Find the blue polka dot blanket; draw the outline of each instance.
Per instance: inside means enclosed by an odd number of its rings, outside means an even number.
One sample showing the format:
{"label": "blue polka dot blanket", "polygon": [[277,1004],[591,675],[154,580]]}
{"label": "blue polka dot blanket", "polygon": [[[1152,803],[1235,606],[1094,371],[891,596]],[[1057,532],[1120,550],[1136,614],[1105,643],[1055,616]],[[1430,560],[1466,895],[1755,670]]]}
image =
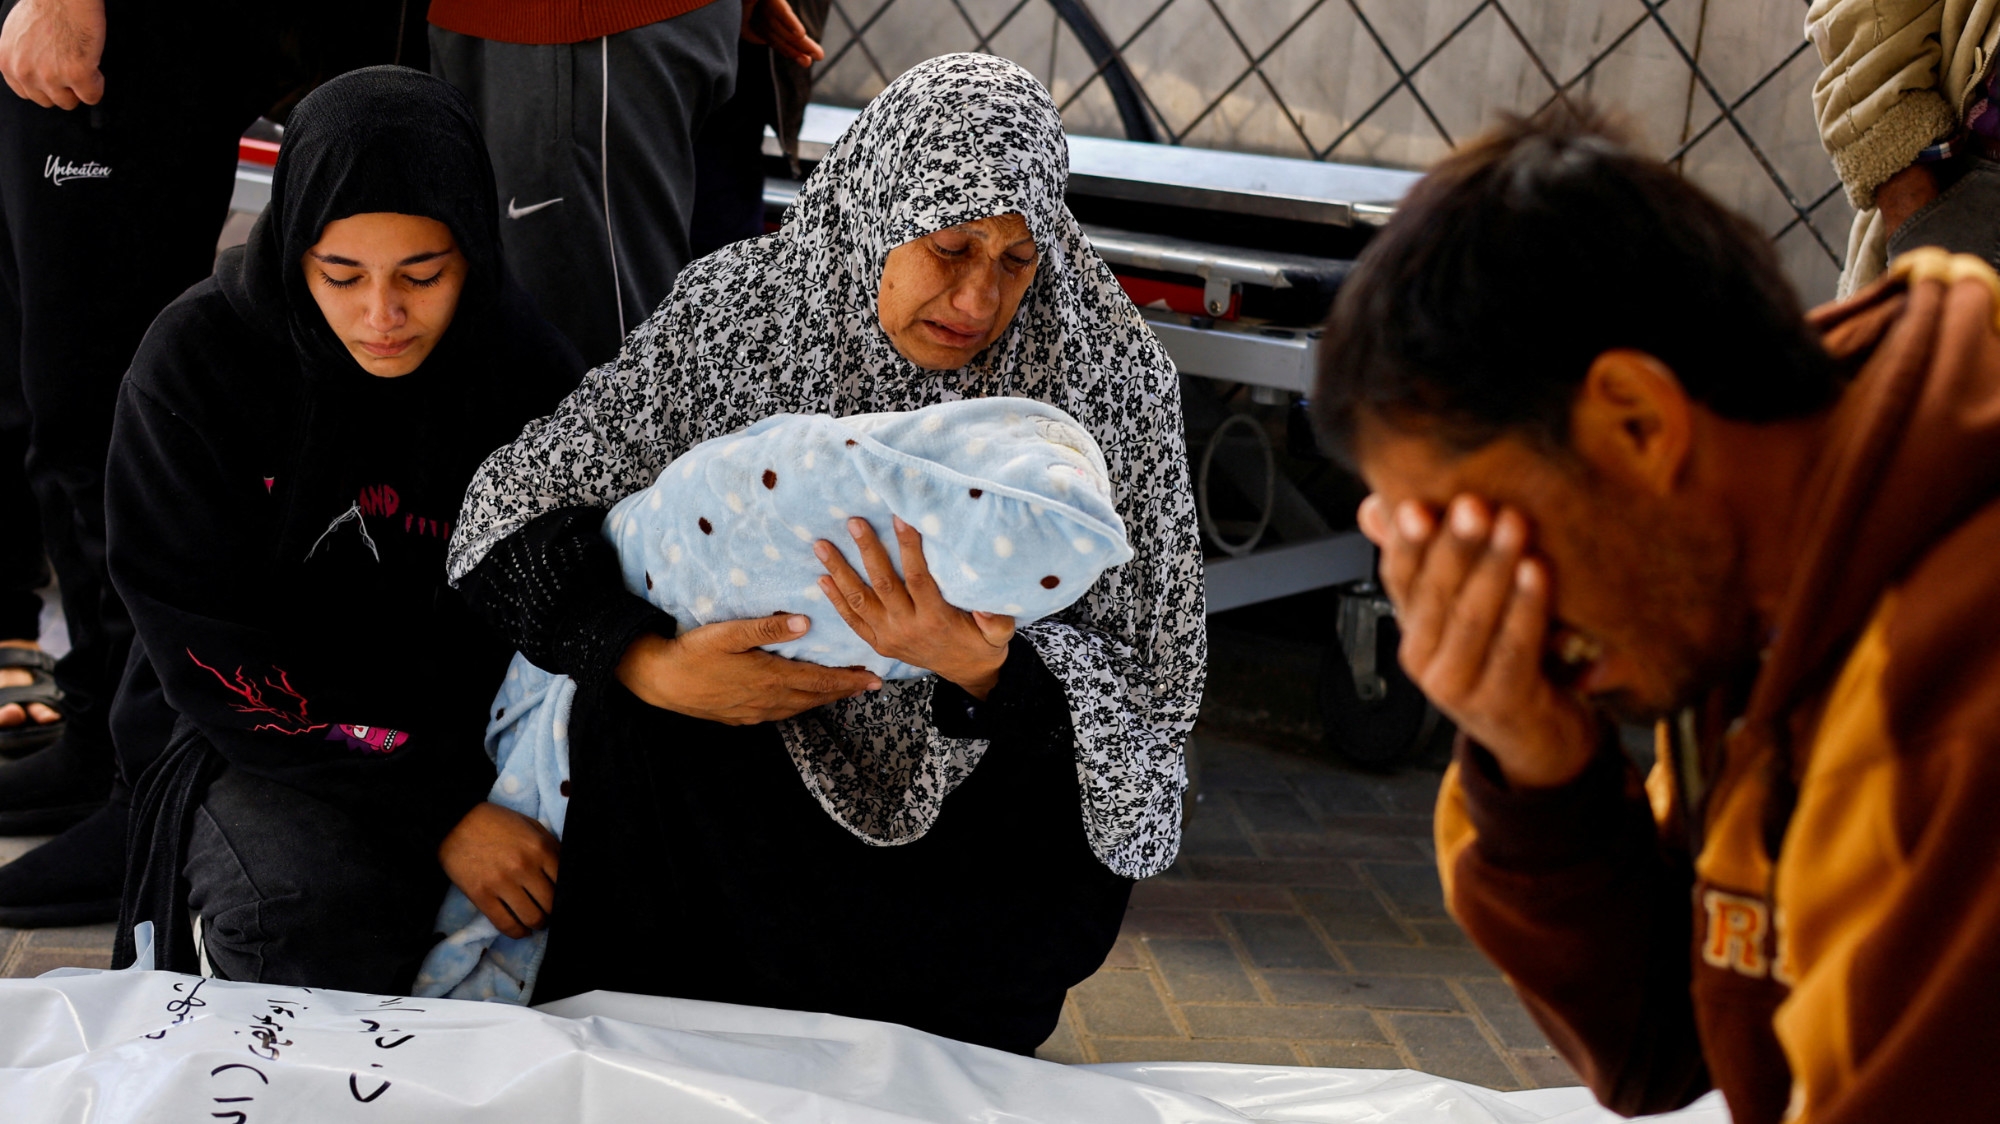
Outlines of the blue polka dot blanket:
{"label": "blue polka dot blanket", "polygon": [[[946,601],[958,608],[1010,615],[1021,625],[1052,615],[1077,601],[1106,569],[1132,559],[1101,451],[1093,437],[1066,412],[1043,403],[1016,397],[948,401],[913,411],[849,416],[781,414],[696,446],[666,467],[654,483],[611,508],[603,532],[617,546],[626,587],[672,615],[682,631],[720,621],[799,611],[813,620],[807,634],[767,649],[788,658],[832,666],[862,666],[889,680],[930,674],[875,652],[824,602],[813,545],[822,538],[839,546],[858,572],[862,566],[845,524],[852,515],[867,519],[895,557],[892,516],[922,532],[924,560]],[[575,685],[516,656],[496,701],[485,744],[500,773],[489,799],[539,821],[560,837],[567,800],[560,792],[568,773],[567,717]],[[434,947],[418,976],[415,994],[527,1003],[543,951],[542,933],[518,940],[502,936],[461,891],[452,888],[437,923],[447,937]]]}
{"label": "blue polka dot blanket", "polygon": [[[499,773],[487,800],[538,821],[559,838],[563,833],[568,800],[562,790],[569,776],[569,749],[566,726],[576,686],[569,677],[549,673],[516,653],[494,701],[483,742]],[[545,947],[544,932],[517,939],[502,935],[460,889],[449,888],[434,930],[447,935],[433,947],[420,969],[413,988],[413,995],[481,999],[527,1004]]]}

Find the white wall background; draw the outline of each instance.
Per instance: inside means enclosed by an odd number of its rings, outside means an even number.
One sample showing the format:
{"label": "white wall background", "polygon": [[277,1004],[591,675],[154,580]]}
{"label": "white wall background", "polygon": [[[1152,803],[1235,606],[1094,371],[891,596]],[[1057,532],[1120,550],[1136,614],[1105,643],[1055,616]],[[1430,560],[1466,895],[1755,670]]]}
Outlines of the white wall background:
{"label": "white wall background", "polygon": [[[1809,94],[1819,61],[1802,39],[1802,0],[1497,0],[1084,0],[1142,86],[1157,131],[1172,143],[1422,169],[1505,111],[1532,112],[1556,97],[1580,95],[1626,114],[1645,146],[1767,231],[1808,304],[1831,298],[1851,214],[1814,127]],[[859,106],[914,62],[949,51],[987,49],[1024,64],[1052,89],[1072,133],[1124,135],[1111,98],[1081,45],[1045,0],[834,0],[816,98]]]}

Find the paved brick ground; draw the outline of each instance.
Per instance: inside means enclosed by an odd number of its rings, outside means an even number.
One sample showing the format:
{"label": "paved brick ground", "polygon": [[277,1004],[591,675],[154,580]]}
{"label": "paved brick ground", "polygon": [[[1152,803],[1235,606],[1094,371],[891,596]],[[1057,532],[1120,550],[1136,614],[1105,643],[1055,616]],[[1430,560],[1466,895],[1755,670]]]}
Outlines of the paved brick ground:
{"label": "paved brick ground", "polygon": [[[1124,929],[1104,968],[1073,991],[1059,1027],[1039,1055],[1057,1061],[1203,1060],[1382,1068],[1409,1067],[1502,1089],[1576,1084],[1494,969],[1445,915],[1431,858],[1429,814],[1439,774],[1431,768],[1377,776],[1254,746],[1206,737],[1198,739],[1201,795],[1180,860],[1169,873],[1137,885]],[[0,931],[0,976],[31,976],[61,965],[108,967],[112,927]],[[0,862],[16,857],[36,840],[0,840]]]}
{"label": "paved brick ground", "polygon": [[[113,938],[112,925],[26,931],[0,927],[0,978],[31,977],[57,967],[70,966],[98,968],[109,968]],[[43,841],[35,838],[0,838],[0,864],[10,861]]]}
{"label": "paved brick ground", "polygon": [[1440,774],[1431,768],[1380,776],[1240,743],[1199,737],[1200,797],[1179,861],[1168,874],[1138,884],[1119,942],[1102,970],[1073,990],[1060,1027],[1039,1055],[1061,1061],[1204,1060],[1362,1067],[1409,1067],[1502,1089],[1577,1084],[1500,977],[1445,913],[1432,859],[1429,816]]}

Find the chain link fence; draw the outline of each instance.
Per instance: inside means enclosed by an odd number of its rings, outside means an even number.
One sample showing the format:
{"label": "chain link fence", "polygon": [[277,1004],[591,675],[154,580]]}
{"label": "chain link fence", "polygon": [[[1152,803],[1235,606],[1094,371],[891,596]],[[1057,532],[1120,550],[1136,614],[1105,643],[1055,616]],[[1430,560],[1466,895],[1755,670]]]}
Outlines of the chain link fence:
{"label": "chain link fence", "polygon": [[975,50],[997,53],[1028,67],[1053,92],[1070,132],[1421,170],[1506,110],[1532,113],[1558,100],[1582,98],[1623,113],[1644,145],[1770,233],[1785,267],[1809,304],[1832,297],[1852,213],[1818,139],[1809,95],[1820,64],[1803,37],[1801,0],[834,0],[815,97],[836,104],[861,105],[910,65],[943,52]]}

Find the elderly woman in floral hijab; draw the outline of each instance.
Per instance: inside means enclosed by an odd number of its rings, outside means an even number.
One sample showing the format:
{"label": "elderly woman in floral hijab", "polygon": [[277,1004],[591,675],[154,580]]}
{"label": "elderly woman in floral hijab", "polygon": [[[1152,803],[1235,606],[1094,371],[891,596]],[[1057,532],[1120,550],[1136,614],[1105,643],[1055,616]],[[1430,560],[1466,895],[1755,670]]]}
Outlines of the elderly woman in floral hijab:
{"label": "elderly woman in floral hijab", "polygon": [[[1053,1030],[1066,989],[1096,970],[1116,937],[1132,881],[1167,869],[1178,850],[1185,742],[1199,703],[1205,658],[1201,572],[1174,367],[1063,204],[1068,155],[1057,107],[1029,73],[995,56],[961,54],[921,63],[876,97],[806,182],[783,230],[694,262],[663,306],[555,412],[490,457],[471,486],[451,551],[452,578],[539,665],[577,681],[570,732],[574,789],[555,896],[555,843],[503,808],[460,832],[459,845],[519,850],[520,877],[473,898],[505,932],[553,922],[535,999],[606,988],[877,1017],[996,1047],[1029,1052]],[[758,649],[812,626],[800,615],[712,624],[675,636],[672,620],[626,590],[600,525],[609,506],[647,485],[682,451],[780,412],[855,415],[1000,394],[1036,399],[1063,408],[1098,438],[1135,556],[1059,615],[1015,629],[1011,618],[964,613],[896,580],[885,545],[858,519],[852,544],[821,548],[844,613],[880,652],[937,674],[885,683],[865,672],[790,662]],[[899,527],[900,550],[922,549],[916,531]]]}

